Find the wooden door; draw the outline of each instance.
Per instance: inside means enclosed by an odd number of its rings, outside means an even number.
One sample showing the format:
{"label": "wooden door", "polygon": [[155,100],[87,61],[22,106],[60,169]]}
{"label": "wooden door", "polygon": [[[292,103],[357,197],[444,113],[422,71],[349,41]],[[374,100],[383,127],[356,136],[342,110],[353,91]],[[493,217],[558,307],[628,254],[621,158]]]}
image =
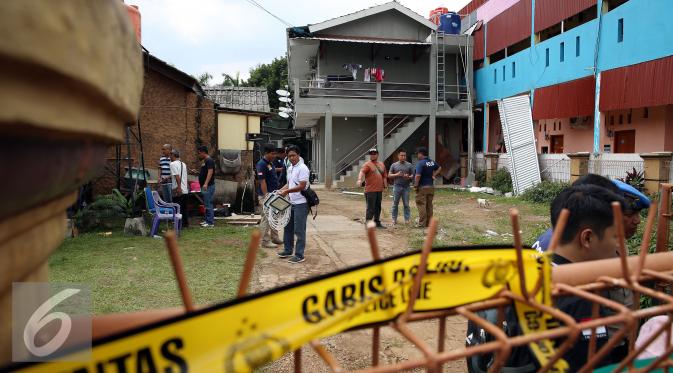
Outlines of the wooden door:
{"label": "wooden door", "polygon": [[554,153],[556,154],[563,153],[564,144],[563,139],[563,135],[555,135],[550,137],[550,153]]}
{"label": "wooden door", "polygon": [[635,130],[626,130],[624,131],[616,131],[614,136],[615,138],[615,153],[635,153]]}

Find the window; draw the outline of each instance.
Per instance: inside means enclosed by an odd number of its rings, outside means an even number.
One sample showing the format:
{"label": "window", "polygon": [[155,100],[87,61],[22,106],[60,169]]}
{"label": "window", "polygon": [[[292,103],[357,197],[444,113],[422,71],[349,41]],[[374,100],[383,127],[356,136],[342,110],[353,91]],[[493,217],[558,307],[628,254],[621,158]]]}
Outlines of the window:
{"label": "window", "polygon": [[576,36],[576,46],[575,50],[576,54],[576,57],[579,57],[580,55],[580,36]]}
{"label": "window", "polygon": [[564,42],[561,42],[560,45],[560,62],[564,62]]}
{"label": "window", "polygon": [[631,109],[627,114],[627,123],[630,124],[631,124],[632,118],[632,114]]}
{"label": "window", "polygon": [[645,107],[643,111],[643,118],[645,118],[645,119],[649,117],[649,111],[647,107]]}
{"label": "window", "polygon": [[617,38],[617,42],[619,43],[623,42],[624,32],[624,19],[622,18],[621,17],[618,21]]}
{"label": "window", "polygon": [[547,132],[547,126],[545,121],[544,127],[544,131]]}
{"label": "window", "polygon": [[549,48],[546,48],[546,52],[545,50],[546,56],[546,65],[544,66],[548,67],[549,65],[550,59]]}
{"label": "window", "polygon": [[619,116],[619,122],[618,122],[620,125],[623,124],[623,116],[621,113]]}
{"label": "window", "polygon": [[559,122],[559,129],[558,127],[559,131],[562,129],[562,122]]}
{"label": "window", "polygon": [[506,67],[504,64],[502,67],[502,71],[503,81],[507,80],[506,79]]}
{"label": "window", "polygon": [[494,69],[494,71],[493,78],[494,76],[493,83],[496,84],[497,82],[497,69]]}
{"label": "window", "polygon": [[611,115],[610,118],[610,124],[611,126],[614,125],[614,115]]}
{"label": "window", "polygon": [[556,123],[554,120],[553,125],[553,130],[556,131]]}
{"label": "window", "polygon": [[512,78],[515,78],[516,76],[516,66],[515,62],[512,62]]}

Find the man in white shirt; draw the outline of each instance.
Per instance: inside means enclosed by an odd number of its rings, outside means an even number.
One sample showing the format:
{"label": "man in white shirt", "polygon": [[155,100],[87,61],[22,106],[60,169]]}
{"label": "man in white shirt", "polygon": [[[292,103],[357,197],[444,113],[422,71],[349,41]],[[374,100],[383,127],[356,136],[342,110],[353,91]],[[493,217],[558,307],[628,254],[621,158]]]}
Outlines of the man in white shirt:
{"label": "man in white shirt", "polygon": [[[307,188],[310,174],[308,167],[304,163],[300,156],[300,152],[298,146],[290,145],[287,150],[287,157],[291,164],[287,169],[287,184],[278,191],[281,196],[288,196],[291,203],[291,217],[284,229],[284,250],[276,254],[281,258],[291,257],[287,262],[294,263],[300,263],[305,261],[304,253],[306,242],[306,222],[309,208],[306,199],[301,192]],[[295,235],[297,239],[295,243]]]}
{"label": "man in white shirt", "polygon": [[180,205],[180,211],[182,215],[182,227],[185,228],[189,226],[188,218],[186,209],[188,193],[188,188],[187,184],[188,180],[186,164],[180,160],[180,154],[178,150],[172,148],[170,156],[171,161],[170,168],[173,189],[172,190],[172,200]]}

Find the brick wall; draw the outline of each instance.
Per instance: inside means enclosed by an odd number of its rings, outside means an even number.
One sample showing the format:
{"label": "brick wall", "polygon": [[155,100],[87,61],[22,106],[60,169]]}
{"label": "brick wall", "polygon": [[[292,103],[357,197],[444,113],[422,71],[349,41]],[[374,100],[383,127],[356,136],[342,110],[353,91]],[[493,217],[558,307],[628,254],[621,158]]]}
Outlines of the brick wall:
{"label": "brick wall", "polygon": [[[216,116],[213,102],[206,98],[201,97],[174,81],[154,71],[146,72],[140,112],[140,123],[146,169],[157,170],[162,144],[168,143],[180,151],[182,161],[189,167],[197,170],[200,166],[196,151],[197,146],[206,145],[213,156],[216,154]],[[116,187],[116,180],[112,173],[106,171],[94,184],[94,194],[109,193],[112,188]],[[133,137],[131,151],[134,167],[140,167],[140,148]],[[115,170],[115,149],[113,145],[108,151],[108,169]],[[124,143],[121,150],[121,155],[124,159],[128,151]],[[128,165],[127,161],[122,161],[122,174]],[[133,126],[133,133],[137,134],[137,127]]]}

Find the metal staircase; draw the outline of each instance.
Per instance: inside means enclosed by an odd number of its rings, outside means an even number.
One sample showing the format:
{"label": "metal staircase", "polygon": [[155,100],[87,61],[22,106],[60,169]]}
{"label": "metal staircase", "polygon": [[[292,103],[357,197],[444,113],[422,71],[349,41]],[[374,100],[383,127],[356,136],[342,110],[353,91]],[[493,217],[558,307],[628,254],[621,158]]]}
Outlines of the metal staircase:
{"label": "metal staircase", "polygon": [[[390,119],[384,127],[384,149],[379,149],[379,160],[383,161],[389,157],[427,120],[428,116],[397,116]],[[356,155],[351,162],[345,163],[341,167],[337,167],[337,174],[340,178],[336,183],[337,188],[347,188],[356,187],[357,176],[361,167],[367,160],[367,150],[376,145],[376,132],[354,149],[366,148],[364,151],[350,152]]]}
{"label": "metal staircase", "polygon": [[441,31],[437,31],[435,40],[437,53],[436,66],[437,78],[437,110],[441,111],[446,109],[446,89],[445,91],[446,84],[445,43],[445,33]]}

